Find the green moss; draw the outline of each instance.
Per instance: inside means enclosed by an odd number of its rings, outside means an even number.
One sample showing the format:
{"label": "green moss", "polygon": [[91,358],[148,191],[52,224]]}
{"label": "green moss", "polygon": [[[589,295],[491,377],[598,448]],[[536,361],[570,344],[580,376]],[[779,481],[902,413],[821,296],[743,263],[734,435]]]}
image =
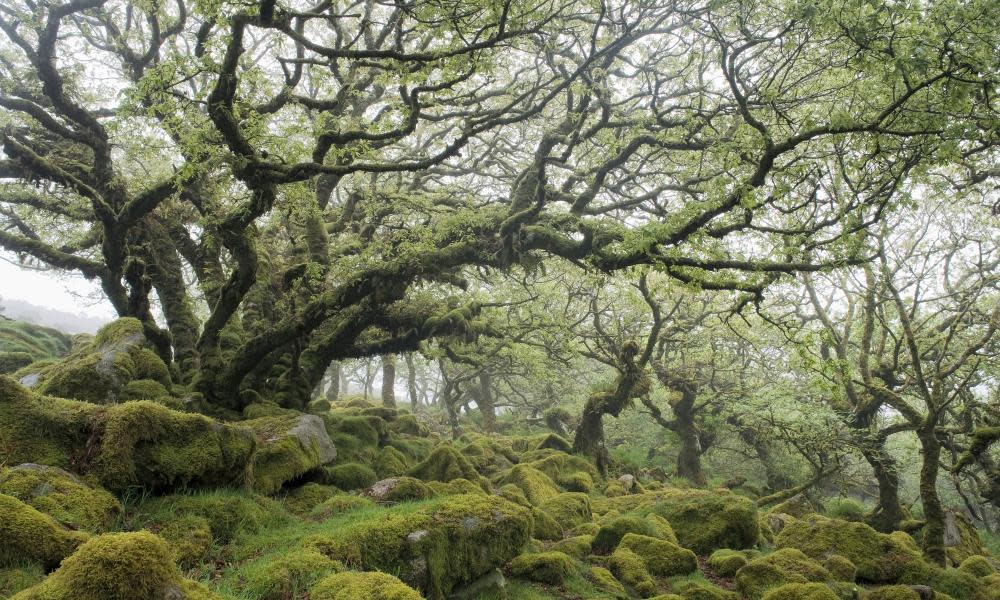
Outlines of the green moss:
{"label": "green moss", "polygon": [[289,491],[284,498],[285,507],[294,514],[301,515],[309,514],[316,506],[334,496],[337,491],[336,488],[315,483],[307,483]]}
{"label": "green moss", "polygon": [[996,570],[987,557],[977,555],[973,555],[962,561],[958,568],[961,571],[980,578],[995,574]]}
{"label": "green moss", "polygon": [[910,563],[922,563],[922,556],[912,539],[901,532],[890,535],[881,534],[865,524],[824,518],[818,515],[811,515],[807,518],[788,522],[775,538],[776,546],[783,548],[797,548],[812,558],[822,559],[831,554],[841,555],[856,565],[858,580],[877,583],[884,582],[889,583],[897,581]]}
{"label": "green moss", "polygon": [[449,444],[439,446],[433,450],[429,456],[410,470],[409,475],[425,481],[449,482],[455,479],[464,479],[479,483],[486,489],[489,489],[487,484],[466,457]]}
{"label": "green moss", "polygon": [[873,590],[865,595],[865,600],[921,600],[920,594],[908,586],[902,585],[893,585],[891,586],[884,586]]}
{"label": "green moss", "polygon": [[117,500],[107,491],[87,485],[75,475],[59,468],[28,463],[0,471],[0,492],[17,498],[53,518],[61,524],[71,529],[81,529],[95,532],[106,529],[121,513],[122,509]]}
{"label": "green moss", "polygon": [[673,591],[677,593],[686,600],[736,600],[737,594],[720,588],[707,582],[693,579],[686,579],[688,580],[675,581],[671,583]]}
{"label": "green moss", "polygon": [[337,453],[321,418],[317,416],[298,413],[277,417],[268,417],[246,421],[240,424],[253,430],[258,448],[253,456],[252,469],[253,488],[262,493],[271,494],[279,490],[284,483],[294,480],[332,461]]}
{"label": "green moss", "polygon": [[593,538],[600,531],[600,524],[594,522],[584,523],[574,528],[567,533],[572,536],[581,535],[587,535]]}
{"label": "green moss", "polygon": [[660,532],[654,524],[645,518],[634,515],[627,515],[614,518],[602,525],[595,536],[592,546],[595,553],[606,554],[613,551],[625,535],[631,533],[654,537],[660,537]]}
{"label": "green moss", "polygon": [[24,562],[6,567],[0,567],[0,597],[7,598],[15,594],[20,591],[35,585],[41,581],[45,576],[45,572],[43,568],[40,564],[31,562]]}
{"label": "green moss", "polygon": [[238,580],[238,588],[242,594],[261,600],[283,600],[302,597],[309,589],[326,575],[343,572],[344,566],[314,550],[297,548],[286,551],[268,554],[240,566],[233,572],[233,577]]}
{"label": "green moss", "polygon": [[839,600],[838,596],[826,585],[819,583],[791,583],[780,586],[769,591],[763,596],[763,600]]}
{"label": "green moss", "polygon": [[156,527],[154,532],[169,543],[174,561],[183,568],[191,568],[206,560],[213,543],[213,533],[209,522],[206,518],[196,515],[179,515],[178,517]]}
{"label": "green moss", "polygon": [[540,510],[549,514],[563,530],[569,530],[579,525],[593,520],[589,498],[586,494],[575,492],[566,492],[558,495],[544,502],[539,506]]}
{"label": "green moss", "polygon": [[375,447],[381,446],[389,435],[389,427],[385,420],[377,416],[343,416],[335,421],[330,434],[337,433],[352,437],[362,446]]}
{"label": "green moss", "polygon": [[568,454],[572,452],[572,445],[564,438],[554,433],[550,433],[541,440],[536,447],[536,449],[551,449],[563,452]]}
{"label": "green moss", "polygon": [[107,325],[101,329],[93,340],[76,348],[62,360],[42,367],[37,372],[37,388],[39,392],[60,397],[101,404],[118,402],[126,385],[135,380],[151,380],[159,383],[165,391],[171,383],[168,368],[150,348],[144,336],[141,323],[134,318],[123,318]]}
{"label": "green moss", "polygon": [[496,482],[501,485],[513,484],[520,489],[531,504],[537,506],[561,493],[553,480],[546,474],[530,465],[518,464],[506,472]]}
{"label": "green moss", "polygon": [[581,456],[550,449],[525,453],[521,458],[521,462],[528,464],[549,476],[554,481],[567,474],[582,472],[587,474],[593,480],[598,479],[599,474],[593,463]]}
{"label": "green moss", "polygon": [[533,532],[533,537],[540,540],[557,540],[562,539],[564,533],[562,528],[554,518],[550,514],[535,507],[531,507],[534,525]]}
{"label": "green moss", "polygon": [[608,569],[601,567],[591,567],[587,573],[587,577],[597,588],[610,594],[617,598],[628,597],[624,587],[614,576]]}
{"label": "green moss", "polygon": [[593,490],[594,486],[594,481],[589,473],[582,471],[578,471],[557,475],[556,482],[569,491],[587,493]]}
{"label": "green moss", "polygon": [[724,577],[732,577],[742,567],[747,564],[748,559],[742,552],[729,549],[719,549],[712,553],[707,560],[707,565],[717,576]]}
{"label": "green moss", "polygon": [[133,528],[159,529],[178,519],[194,516],[204,518],[210,526],[213,539],[218,543],[227,544],[240,533],[252,533],[284,523],[290,518],[279,503],[268,498],[238,490],[219,489],[188,494],[178,494],[152,498],[140,504],[131,522]]}
{"label": "green moss", "polygon": [[353,490],[365,488],[375,483],[378,479],[376,473],[367,465],[356,463],[347,463],[330,467],[326,467],[322,469],[323,473],[321,481],[326,484],[332,485],[344,490]]}
{"label": "green moss", "polygon": [[591,543],[593,540],[593,536],[587,535],[578,535],[560,540],[553,544],[551,550],[559,551],[578,559],[582,559],[591,553]]}
{"label": "green moss", "polygon": [[314,507],[310,514],[311,518],[317,520],[324,520],[339,515],[359,509],[374,506],[373,501],[365,497],[343,494],[338,494]]}
{"label": "green moss", "polygon": [[835,580],[841,581],[854,582],[857,575],[857,569],[853,562],[846,558],[836,554],[832,554],[824,560],[823,565]]}
{"label": "green moss", "polygon": [[67,530],[61,526],[51,517],[11,496],[0,493],[0,566],[14,565],[24,561],[37,562],[50,569],[55,567],[65,557],[71,554],[87,537],[84,533]]}
{"label": "green moss", "polygon": [[646,520],[650,522],[653,525],[657,532],[656,537],[667,540],[677,545],[678,541],[676,535],[670,523],[660,515],[653,513],[651,513],[646,516]]}
{"label": "green moss", "polygon": [[657,589],[656,584],[647,570],[642,558],[630,550],[623,548],[619,548],[613,552],[609,560],[610,569],[617,579],[634,590],[643,598],[648,598],[656,594]]}
{"label": "green moss", "polygon": [[405,455],[397,449],[390,446],[381,449],[373,465],[374,470],[380,478],[397,477],[403,475],[409,469],[409,465]]}
{"label": "green moss", "polygon": [[430,481],[426,483],[427,487],[436,495],[482,494],[486,494],[482,486],[462,478],[457,478],[446,483],[437,481]]}
{"label": "green moss", "polygon": [[531,505],[521,488],[513,484],[505,484],[497,490],[498,495],[510,501],[523,506],[531,506]]}
{"label": "green moss", "polygon": [[752,547],[758,541],[759,529],[756,505],[752,500],[725,490],[666,490],[655,492],[656,501],[648,510],[665,518],[673,526],[679,545],[700,554],[708,554],[719,548],[739,549]]}
{"label": "green moss", "polygon": [[[394,503],[417,500],[421,500],[429,498],[435,494],[431,487],[416,478],[404,476],[380,480],[365,492],[367,496],[380,503]],[[477,493],[482,493],[482,490],[470,483]],[[439,484],[445,486],[449,486],[452,484]]]}
{"label": "green moss", "polygon": [[671,542],[648,536],[632,533],[626,533],[620,542],[617,548],[624,548],[632,551],[642,559],[648,572],[655,576],[665,577],[688,574],[697,570],[698,565],[696,556],[689,550],[682,548]]}
{"label": "green moss", "polygon": [[170,392],[162,384],[155,380],[149,379],[137,379],[129,382],[122,388],[120,396],[120,401],[143,400],[157,400],[157,399],[170,396]]}
{"label": "green moss", "polygon": [[830,574],[818,563],[797,549],[785,548],[769,555],[752,560],[736,573],[736,587],[739,592],[752,600],[760,599],[769,589],[788,583],[824,582],[830,579]]}
{"label": "green moss", "polygon": [[11,351],[0,351],[0,374],[7,374],[12,373],[30,365],[36,361],[35,356],[29,352]]}
{"label": "green moss", "polygon": [[434,599],[441,599],[457,585],[473,581],[484,574],[506,563],[520,552],[529,539],[532,525],[531,511],[495,496],[470,494],[462,496],[449,496],[420,503],[405,503],[392,508],[361,514],[346,522],[330,523],[330,532],[310,535],[302,542],[309,547],[315,547],[331,558],[339,560],[352,567],[396,573],[406,582]]}
{"label": "green moss", "polygon": [[100,408],[96,405],[68,400],[43,397],[22,387],[9,377],[0,375],[0,464],[13,465],[24,463],[38,463],[69,469],[83,458],[91,435],[90,425]]}
{"label": "green moss", "polygon": [[107,407],[101,420],[103,431],[98,454],[92,470],[104,486],[118,493],[132,487],[142,487],[160,491],[184,486],[201,485],[243,485],[247,479],[247,469],[256,446],[254,439],[246,429],[222,425],[204,416],[173,411],[153,402],[139,401]]}
{"label": "green moss", "polygon": [[573,562],[570,556],[558,551],[522,554],[513,559],[508,568],[512,576],[553,585],[559,585],[563,583],[573,570]]}
{"label": "green moss", "polygon": [[422,596],[417,592],[392,575],[378,572],[345,572],[326,576],[310,589],[309,600],[422,600]]}
{"label": "green moss", "polygon": [[175,597],[182,591],[183,580],[173,562],[169,547],[162,539],[148,532],[131,532],[97,536],[85,543],[71,556],[65,559],[59,568],[39,584],[16,595],[17,600],[133,600]]}

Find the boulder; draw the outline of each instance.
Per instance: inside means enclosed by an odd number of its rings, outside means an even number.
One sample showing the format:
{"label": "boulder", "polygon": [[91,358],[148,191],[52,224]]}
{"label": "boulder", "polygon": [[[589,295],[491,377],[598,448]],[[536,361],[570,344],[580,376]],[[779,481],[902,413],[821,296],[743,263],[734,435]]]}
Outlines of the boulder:
{"label": "boulder", "polygon": [[0,562],[0,566],[11,566],[27,561],[39,563],[47,569],[55,568],[64,558],[68,556],[88,537],[85,533],[69,530],[63,527],[51,517],[9,495],[0,494]]}
{"label": "boulder", "polygon": [[574,569],[572,559],[567,555],[558,551],[549,551],[537,553],[527,553],[520,555],[511,561],[509,568],[510,574],[515,577],[553,585],[561,585]]}
{"label": "boulder", "polygon": [[53,518],[62,525],[71,529],[95,532],[107,529],[122,512],[122,508],[117,499],[105,490],[87,484],[77,476],[61,468],[31,463],[25,463],[8,469],[0,470],[0,493],[13,496]]}
{"label": "boulder", "polygon": [[480,494],[466,494],[428,502],[423,505],[411,505],[389,508],[365,518],[350,521],[327,533],[314,534],[303,542],[350,567],[396,573],[406,584],[419,590],[433,600],[441,600],[456,586],[470,583],[517,556],[528,541],[533,530],[530,510],[497,497]]}
{"label": "boulder", "polygon": [[824,582],[830,579],[830,573],[821,565],[798,550],[787,548],[750,561],[737,571],[735,579],[737,591],[750,600],[759,600],[771,589],[790,583],[801,583]]}
{"label": "boulder", "polygon": [[212,593],[196,582],[183,579],[173,560],[169,546],[161,538],[144,531],[101,535],[86,542],[72,555],[63,561],[60,567],[40,583],[17,594],[13,600],[220,600],[219,596]]}
{"label": "boulder", "polygon": [[423,600],[420,594],[395,577],[386,573],[376,572],[344,572],[326,576],[314,585],[309,592],[309,599],[314,600]]}

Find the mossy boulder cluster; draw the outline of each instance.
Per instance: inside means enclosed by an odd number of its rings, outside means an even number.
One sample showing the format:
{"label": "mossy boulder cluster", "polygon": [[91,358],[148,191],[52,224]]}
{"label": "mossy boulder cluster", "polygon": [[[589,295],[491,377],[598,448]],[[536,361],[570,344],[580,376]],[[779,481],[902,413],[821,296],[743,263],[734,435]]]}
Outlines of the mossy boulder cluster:
{"label": "mossy boulder cluster", "polygon": [[[861,523],[821,516],[804,509],[782,514],[780,531],[774,532],[752,499],[728,489],[682,489],[627,473],[602,474],[557,434],[465,436],[451,442],[433,433],[416,415],[354,397],[312,403],[304,413],[260,401],[223,421],[198,412],[198,400],[131,399],[127,391],[134,382],[156,381],[168,391],[169,375],[159,372],[135,322],[117,322],[71,351],[64,360],[24,366],[17,378],[36,375],[28,387],[9,377],[0,377],[0,596],[21,600],[118,599],[400,600],[470,598],[522,600],[652,598],[659,600],[739,600],[923,598],[994,600],[1000,585],[996,561],[959,517],[950,526],[957,544],[945,569],[926,562],[916,541],[906,533],[882,534]],[[105,378],[87,390],[71,385],[68,373],[83,373],[106,368]]]}

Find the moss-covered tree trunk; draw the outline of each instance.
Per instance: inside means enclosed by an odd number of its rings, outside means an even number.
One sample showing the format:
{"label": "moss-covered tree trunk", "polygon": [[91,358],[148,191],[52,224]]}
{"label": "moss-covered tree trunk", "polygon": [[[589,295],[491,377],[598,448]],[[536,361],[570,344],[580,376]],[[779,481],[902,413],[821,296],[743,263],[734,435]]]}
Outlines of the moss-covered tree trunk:
{"label": "moss-covered tree trunk", "polygon": [[381,398],[384,407],[396,408],[395,393],[396,359],[395,355],[388,354],[381,357],[382,367],[382,375]]}
{"label": "moss-covered tree trunk", "polygon": [[899,479],[894,459],[888,453],[883,446],[873,447],[862,448],[862,455],[871,466],[878,485],[878,503],[867,519],[867,523],[877,530],[886,533],[897,530],[904,515],[903,510],[899,497]]}
{"label": "moss-covered tree trunk", "polygon": [[483,420],[483,429],[488,433],[493,433],[496,429],[496,418],[494,402],[492,393],[492,377],[488,372],[482,371],[479,375],[479,396],[477,401]]}
{"label": "moss-covered tree trunk", "polygon": [[415,365],[412,353],[406,353],[405,358],[407,369],[407,383],[408,393],[411,405],[411,410],[416,412],[419,404],[419,396],[418,392]]}
{"label": "moss-covered tree trunk", "polygon": [[595,463],[602,475],[606,474],[610,463],[610,458],[605,443],[603,424],[603,415],[609,415],[617,417],[633,398],[646,394],[649,390],[649,379],[643,367],[635,362],[639,349],[635,342],[628,342],[622,349],[619,360],[619,375],[611,389],[595,393],[587,401],[574,437],[573,451],[590,457]]}
{"label": "moss-covered tree trunk", "polygon": [[919,484],[921,500],[924,509],[925,523],[922,538],[922,546],[927,559],[943,567],[946,562],[946,554],[944,546],[945,516],[944,509],[937,491],[937,480],[940,462],[941,444],[936,437],[935,426],[936,420],[927,417],[926,423],[916,432],[921,445],[923,457],[920,471]]}
{"label": "moss-covered tree trunk", "polygon": [[326,389],[325,395],[327,400],[332,402],[337,400],[340,394],[341,378],[341,373],[342,367],[340,361],[332,361],[328,368],[329,385]]}
{"label": "moss-covered tree trunk", "polygon": [[687,479],[698,486],[707,486],[707,480],[700,463],[700,458],[702,451],[699,436],[699,430],[695,421],[695,402],[697,395],[693,385],[677,385],[681,394],[670,403],[674,413],[674,431],[678,435],[681,445],[678,455],[676,465],[678,475]]}

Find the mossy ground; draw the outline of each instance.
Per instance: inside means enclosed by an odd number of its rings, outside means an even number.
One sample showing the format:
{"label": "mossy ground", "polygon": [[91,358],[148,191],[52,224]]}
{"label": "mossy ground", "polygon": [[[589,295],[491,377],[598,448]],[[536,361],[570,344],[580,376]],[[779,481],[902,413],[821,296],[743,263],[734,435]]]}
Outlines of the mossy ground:
{"label": "mossy ground", "polygon": [[[993,558],[972,540],[965,544],[960,568],[936,568],[924,561],[916,542],[905,533],[881,534],[858,522],[809,515],[789,519],[776,537],[761,529],[762,514],[748,497],[728,490],[694,489],[646,479],[625,486],[615,474],[603,479],[590,462],[572,454],[565,440],[547,433],[487,436],[471,432],[452,444],[429,432],[416,415],[355,399],[312,404],[308,415],[260,402],[227,423],[145,399],[108,406],[42,396],[0,376],[0,437],[13,442],[0,457],[0,596],[18,595],[19,600],[77,598],[186,598],[190,600],[416,599],[553,600],[652,598],[659,600],[744,600],[840,597],[893,597],[894,585],[925,584],[955,600],[993,600],[987,591],[1000,581]],[[309,438],[291,432],[303,421],[336,444],[336,458]],[[127,383],[121,388],[144,398],[160,392],[156,378]],[[501,573],[507,583],[501,591],[490,582]],[[118,574],[117,579],[89,574],[92,569]]]}

